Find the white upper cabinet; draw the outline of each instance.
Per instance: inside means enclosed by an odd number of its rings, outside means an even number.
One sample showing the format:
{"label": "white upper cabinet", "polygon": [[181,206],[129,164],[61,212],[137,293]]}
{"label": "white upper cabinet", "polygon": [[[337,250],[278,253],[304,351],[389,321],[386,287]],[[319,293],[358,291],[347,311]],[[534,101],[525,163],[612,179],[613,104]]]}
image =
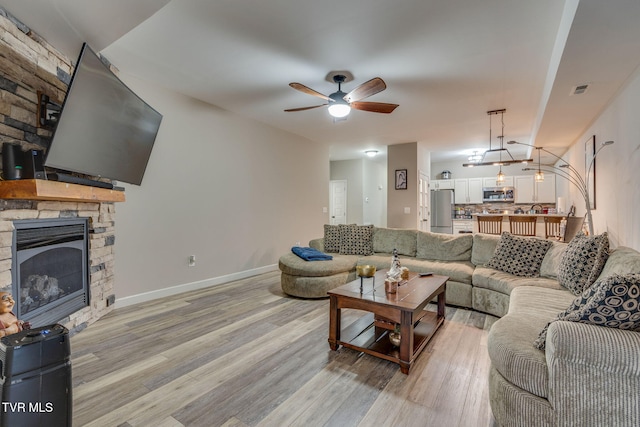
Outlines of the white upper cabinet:
{"label": "white upper cabinet", "polygon": [[483,178],[469,178],[467,179],[454,179],[455,203],[458,204],[482,204],[482,190]]}
{"label": "white upper cabinet", "polygon": [[521,176],[516,176],[514,181],[515,183],[515,203],[556,203],[556,175],[547,173],[544,177],[544,181],[540,182],[535,182],[533,175]]}
{"label": "white upper cabinet", "polygon": [[483,203],[483,190],[482,192],[483,184],[483,178],[468,178],[468,191],[469,203],[479,204]]}
{"label": "white upper cabinet", "polygon": [[454,180],[433,180],[431,189],[437,190],[450,189],[454,189]]}
{"label": "white upper cabinet", "polygon": [[552,174],[546,173],[542,182],[537,182],[535,190],[536,190],[536,203],[556,203],[556,175]]}

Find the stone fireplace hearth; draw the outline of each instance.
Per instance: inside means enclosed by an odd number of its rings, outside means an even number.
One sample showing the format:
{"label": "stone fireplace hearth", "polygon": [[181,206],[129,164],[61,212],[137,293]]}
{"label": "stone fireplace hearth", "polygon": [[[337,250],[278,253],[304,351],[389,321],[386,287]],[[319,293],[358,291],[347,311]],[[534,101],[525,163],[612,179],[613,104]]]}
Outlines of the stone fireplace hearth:
{"label": "stone fireplace hearth", "polygon": [[15,231],[13,221],[26,219],[75,218],[89,218],[89,281],[90,305],[72,314],[59,322],[68,328],[72,334],[78,332],[110,311],[113,307],[109,304],[110,298],[113,294],[113,280],[115,229],[114,223],[115,213],[115,204],[110,202],[68,202],[25,200],[0,200],[0,288],[10,288],[12,284],[12,259],[14,255],[12,249],[13,238]]}

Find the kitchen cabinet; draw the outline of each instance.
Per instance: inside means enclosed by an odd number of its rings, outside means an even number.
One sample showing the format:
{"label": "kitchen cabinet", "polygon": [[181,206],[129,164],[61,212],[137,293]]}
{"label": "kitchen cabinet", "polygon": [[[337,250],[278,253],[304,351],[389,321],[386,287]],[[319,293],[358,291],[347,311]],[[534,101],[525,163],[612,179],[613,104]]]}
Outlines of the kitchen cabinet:
{"label": "kitchen cabinet", "polygon": [[453,234],[456,235],[467,233],[472,233],[474,230],[474,221],[472,220],[454,220],[453,223]]}
{"label": "kitchen cabinet", "polygon": [[535,185],[536,203],[556,203],[556,175],[552,174],[546,173],[542,182],[536,182]]}
{"label": "kitchen cabinet", "polygon": [[469,178],[467,179],[454,179],[455,204],[482,204],[482,190],[483,178]]}
{"label": "kitchen cabinet", "polygon": [[514,200],[516,204],[521,203],[535,203],[534,196],[534,178],[531,174],[526,176],[516,176],[514,179],[515,195]]}
{"label": "kitchen cabinet", "polygon": [[496,176],[492,176],[494,177],[484,177],[483,180],[483,187],[510,187],[514,186],[514,177],[512,176],[506,176],[504,182],[500,184],[499,185],[496,181]]}
{"label": "kitchen cabinet", "polygon": [[435,180],[431,181],[432,186],[431,189],[438,190],[450,189],[454,189],[454,180]]}
{"label": "kitchen cabinet", "polygon": [[535,182],[533,175],[521,176],[516,176],[514,180],[515,185],[515,203],[556,203],[556,175],[547,173],[543,182]]}

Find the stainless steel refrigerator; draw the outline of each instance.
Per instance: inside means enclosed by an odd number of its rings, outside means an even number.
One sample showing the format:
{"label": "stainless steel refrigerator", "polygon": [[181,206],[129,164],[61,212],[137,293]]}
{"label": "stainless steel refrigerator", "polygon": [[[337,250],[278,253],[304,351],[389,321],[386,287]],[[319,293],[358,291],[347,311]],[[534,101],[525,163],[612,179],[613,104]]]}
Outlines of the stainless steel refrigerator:
{"label": "stainless steel refrigerator", "polygon": [[454,190],[431,190],[431,203],[430,207],[431,213],[431,232],[440,233],[453,234],[454,199]]}

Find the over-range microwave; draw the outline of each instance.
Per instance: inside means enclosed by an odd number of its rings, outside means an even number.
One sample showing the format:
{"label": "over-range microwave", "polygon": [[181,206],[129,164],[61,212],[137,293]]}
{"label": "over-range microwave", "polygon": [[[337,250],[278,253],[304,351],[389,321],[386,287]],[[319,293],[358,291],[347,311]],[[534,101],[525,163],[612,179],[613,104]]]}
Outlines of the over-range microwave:
{"label": "over-range microwave", "polygon": [[514,202],[514,187],[484,187],[483,190],[483,202]]}

